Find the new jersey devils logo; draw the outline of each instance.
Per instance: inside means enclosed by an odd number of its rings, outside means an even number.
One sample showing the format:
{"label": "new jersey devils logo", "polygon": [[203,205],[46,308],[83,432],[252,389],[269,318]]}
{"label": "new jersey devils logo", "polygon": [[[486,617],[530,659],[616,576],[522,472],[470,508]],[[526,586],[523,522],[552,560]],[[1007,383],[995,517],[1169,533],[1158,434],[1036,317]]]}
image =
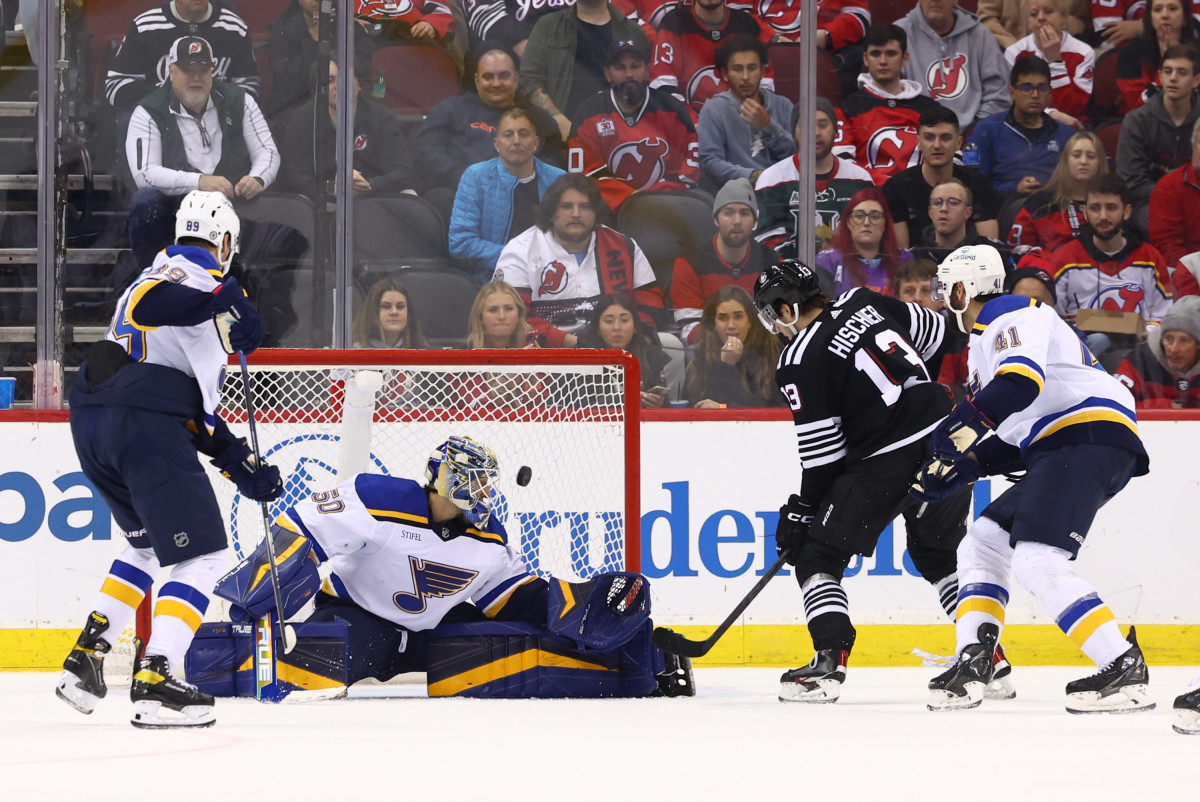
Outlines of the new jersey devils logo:
{"label": "new jersey devils logo", "polygon": [[795,33],[801,29],[801,0],[757,0],[758,16],[773,29],[780,33]]}
{"label": "new jersey devils logo", "polygon": [[414,9],[413,3],[409,0],[358,0],[358,16],[378,18],[383,17],[393,17],[405,15]]}
{"label": "new jersey devils logo", "polygon": [[566,286],[566,267],[562,262],[555,260],[543,268],[537,293],[540,296],[559,294]]}
{"label": "new jersey devils logo", "polygon": [[697,71],[689,80],[686,89],[686,97],[691,105],[700,105],[714,95],[728,88],[724,81],[718,75],[715,67],[710,66]]}
{"label": "new jersey devils logo", "polygon": [[1110,286],[1102,288],[1098,294],[1094,305],[1101,309],[1124,312],[1137,312],[1145,299],[1145,290],[1140,284],[1127,284]]}
{"label": "new jersey devils logo", "polygon": [[662,180],[666,172],[665,157],[669,151],[669,146],[663,138],[656,137],[623,143],[613,150],[608,161],[609,169],[615,177],[631,185],[636,189],[644,189]]}
{"label": "new jersey devils logo", "polygon": [[969,83],[969,76],[966,70],[968,59],[965,54],[958,53],[952,56],[934,62],[930,65],[926,78],[930,91],[930,97],[935,100],[947,100],[959,97],[967,90]]}
{"label": "new jersey devils logo", "polygon": [[893,126],[879,129],[870,136],[867,145],[868,164],[873,168],[886,169],[895,167],[901,168],[915,165],[918,161],[917,154],[917,133],[913,128],[905,126]]}

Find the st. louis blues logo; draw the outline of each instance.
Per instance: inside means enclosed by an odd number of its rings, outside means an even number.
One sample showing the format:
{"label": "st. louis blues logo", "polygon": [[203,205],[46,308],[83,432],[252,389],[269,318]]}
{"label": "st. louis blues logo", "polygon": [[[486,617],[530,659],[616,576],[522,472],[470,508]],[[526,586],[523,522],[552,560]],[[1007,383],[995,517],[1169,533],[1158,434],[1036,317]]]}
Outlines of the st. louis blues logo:
{"label": "st. louis blues logo", "polygon": [[398,591],[393,596],[393,602],[401,610],[410,614],[419,614],[426,609],[428,599],[450,596],[463,590],[478,575],[477,571],[409,557],[414,592]]}

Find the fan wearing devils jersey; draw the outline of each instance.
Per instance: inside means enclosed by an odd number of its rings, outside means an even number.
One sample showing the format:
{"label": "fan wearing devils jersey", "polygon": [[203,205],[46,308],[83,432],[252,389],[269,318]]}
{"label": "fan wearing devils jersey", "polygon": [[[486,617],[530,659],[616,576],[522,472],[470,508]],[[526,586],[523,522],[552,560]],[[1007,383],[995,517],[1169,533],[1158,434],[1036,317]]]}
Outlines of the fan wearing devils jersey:
{"label": "fan wearing devils jersey", "polygon": [[841,142],[834,148],[837,155],[850,158],[870,173],[877,184],[918,163],[917,136],[918,123],[922,115],[940,105],[924,95],[918,82],[901,78],[902,72],[909,59],[907,49],[908,37],[904,30],[893,24],[875,24],[868,31],[865,60],[868,72],[858,77],[860,89],[841,103]]}
{"label": "fan wearing devils jersey", "polygon": [[[721,42],[736,33],[752,36],[767,44],[773,32],[746,11],[727,8],[725,0],[698,0],[692,5],[680,5],[664,16],[657,36],[650,76],[650,87],[668,90],[698,113],[706,99],[730,88],[714,65],[714,56]],[[775,89],[772,74],[768,65],[764,72],[763,85],[770,90]]]}
{"label": "fan wearing devils jersey", "polygon": [[358,17],[371,19],[377,21],[400,21],[408,24],[410,36],[415,39],[434,39],[440,42],[455,31],[455,21],[450,7],[443,3],[429,0],[358,0]]}
{"label": "fan wearing devils jersey", "polygon": [[1086,107],[1092,94],[1095,57],[1092,47],[1080,41],[1065,30],[1067,19],[1067,0],[1029,0],[1029,14],[1032,33],[1005,49],[1005,58],[1010,68],[1024,55],[1037,55],[1050,66],[1052,92],[1050,105],[1055,109],[1078,118],[1086,118]]}
{"label": "fan wearing devils jersey", "polygon": [[569,173],[558,178],[547,190],[537,211],[536,224],[508,243],[499,256],[493,280],[505,280],[516,289],[529,310],[528,323],[550,347],[575,347],[579,332],[586,326],[601,295],[622,294],[633,297],[643,321],[656,329],[664,308],[664,297],[648,261],[634,240],[602,224],[606,211],[598,187],[585,176]]}
{"label": "fan wearing devils jersey", "polygon": [[699,178],[697,134],[688,109],[668,93],[648,87],[648,59],[640,44],[631,40],[620,40],[610,45],[605,73],[611,90],[596,95],[580,105],[570,140],[568,168],[571,172],[583,172],[597,182],[609,207],[616,210],[633,192],[650,189],[682,189],[697,185]]}

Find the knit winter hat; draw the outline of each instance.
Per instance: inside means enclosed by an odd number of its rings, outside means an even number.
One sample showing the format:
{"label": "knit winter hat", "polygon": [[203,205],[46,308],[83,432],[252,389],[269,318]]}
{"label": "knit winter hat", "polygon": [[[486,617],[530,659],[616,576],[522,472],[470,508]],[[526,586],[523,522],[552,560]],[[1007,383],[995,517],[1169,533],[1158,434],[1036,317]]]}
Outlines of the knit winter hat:
{"label": "knit winter hat", "polygon": [[759,210],[753,187],[747,178],[737,178],[729,181],[719,190],[715,197],[713,212],[714,217],[727,205],[734,203],[741,203],[750,207],[756,221],[759,215]]}
{"label": "knit winter hat", "polygon": [[[818,96],[816,100],[816,111],[825,113],[833,125],[837,125],[837,117],[832,102],[828,99],[822,96]],[[800,109],[798,104],[794,104],[790,120],[790,126],[789,131],[794,132],[799,120]]]}
{"label": "knit winter hat", "polygon": [[1162,319],[1161,328],[1164,333],[1170,330],[1184,331],[1200,343],[1200,296],[1184,296],[1173,303]]}
{"label": "knit winter hat", "polygon": [[1029,278],[1035,279],[1042,283],[1047,288],[1052,301],[1057,303],[1056,284],[1049,272],[1042,268],[1034,266],[1017,268],[1006,276],[1004,284],[1005,291],[1010,293],[1019,281]]}

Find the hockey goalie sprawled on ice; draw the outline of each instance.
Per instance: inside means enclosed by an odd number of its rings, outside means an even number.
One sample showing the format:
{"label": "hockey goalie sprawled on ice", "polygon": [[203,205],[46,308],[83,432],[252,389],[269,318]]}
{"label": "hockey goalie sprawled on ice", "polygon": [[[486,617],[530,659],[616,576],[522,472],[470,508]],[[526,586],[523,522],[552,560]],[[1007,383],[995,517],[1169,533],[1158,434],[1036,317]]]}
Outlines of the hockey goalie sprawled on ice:
{"label": "hockey goalie sprawled on ice", "polygon": [[[297,645],[286,655],[276,642],[272,688],[257,689],[260,698],[277,700],[298,689],[343,692],[345,687],[370,676],[383,682],[406,672],[426,672],[430,696],[523,697],[621,697],[694,695],[688,659],[664,654],[651,644],[649,583],[640,573],[610,572],[576,584],[531,576],[490,507],[500,473],[496,455],[485,445],[466,437],[452,437],[430,453],[423,484],[409,479],[363,473],[330,491],[317,493],[278,516],[272,533],[285,620],[314,598],[315,610],[306,622],[296,625]],[[264,677],[251,623],[276,611],[265,543],[217,584],[216,594],[232,602],[233,624],[205,624],[187,658],[187,678],[213,695],[253,695]],[[327,563],[332,570],[322,582],[317,566]]]}

